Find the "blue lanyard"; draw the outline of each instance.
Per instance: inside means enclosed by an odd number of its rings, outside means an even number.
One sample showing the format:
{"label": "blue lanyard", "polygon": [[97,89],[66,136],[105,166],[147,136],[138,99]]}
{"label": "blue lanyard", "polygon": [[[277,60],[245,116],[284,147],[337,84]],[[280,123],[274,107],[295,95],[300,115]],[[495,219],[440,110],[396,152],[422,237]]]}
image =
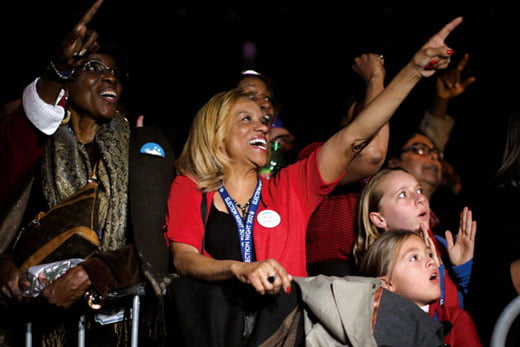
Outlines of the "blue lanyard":
{"label": "blue lanyard", "polygon": [[262,184],[259,179],[255,190],[245,220],[243,220],[237,209],[233,200],[223,186],[219,188],[219,192],[230,213],[234,218],[236,223],[239,235],[242,260],[245,262],[252,262],[253,239],[252,234],[254,222],[254,218],[258,208]]}
{"label": "blue lanyard", "polygon": [[444,284],[445,278],[445,273],[444,275],[445,269],[444,264],[441,264],[438,269],[439,269],[440,291],[441,289],[440,304],[441,305],[443,305],[445,300],[445,282]]}

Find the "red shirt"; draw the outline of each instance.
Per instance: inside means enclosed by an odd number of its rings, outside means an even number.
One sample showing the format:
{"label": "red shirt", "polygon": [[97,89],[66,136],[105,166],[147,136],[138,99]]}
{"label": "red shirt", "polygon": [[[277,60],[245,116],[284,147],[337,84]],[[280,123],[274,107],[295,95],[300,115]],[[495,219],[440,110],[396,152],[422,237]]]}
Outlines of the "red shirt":
{"label": "red shirt", "polygon": [[[305,239],[307,224],[312,213],[327,194],[333,189],[340,177],[336,181],[329,183],[324,182],[319,172],[317,164],[317,149],[306,159],[299,161],[280,170],[277,175],[270,179],[261,178],[263,186],[253,229],[256,260],[275,259],[293,276],[307,276],[306,267],[306,254]],[[202,194],[196,187],[196,183],[185,176],[179,174],[172,183],[168,203],[167,228],[167,240],[188,244],[196,248],[200,251],[204,234],[204,230],[200,213]],[[274,226],[266,223],[265,215],[267,210],[276,212],[280,217],[280,223]],[[212,202],[215,192],[207,193],[208,207]]]}
{"label": "red shirt", "polygon": [[310,264],[319,262],[345,260],[352,260],[352,254],[356,236],[355,229],[357,209],[357,203],[359,192],[355,191],[351,191],[337,194],[332,193],[327,196],[319,206],[310,219],[307,232],[307,262]]}
{"label": "red shirt", "polygon": [[[356,237],[356,226],[357,204],[361,185],[353,185],[341,189],[341,191],[333,192],[326,197],[313,214],[309,222],[307,230],[307,262],[310,264],[321,262],[344,260],[353,260],[353,249]],[[298,160],[306,158],[318,148],[322,146],[323,142],[316,142],[308,145],[302,149],[298,155]]]}

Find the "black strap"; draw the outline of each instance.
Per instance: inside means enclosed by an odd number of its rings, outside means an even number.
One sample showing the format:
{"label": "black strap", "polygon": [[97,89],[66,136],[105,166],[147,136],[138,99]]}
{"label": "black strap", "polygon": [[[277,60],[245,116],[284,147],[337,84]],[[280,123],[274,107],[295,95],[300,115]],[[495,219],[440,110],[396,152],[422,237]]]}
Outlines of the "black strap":
{"label": "black strap", "polygon": [[202,196],[201,207],[200,207],[202,223],[203,223],[204,231],[202,242],[201,254],[204,254],[205,248],[205,234],[206,228],[207,208],[207,204],[206,193],[204,192],[203,191]]}

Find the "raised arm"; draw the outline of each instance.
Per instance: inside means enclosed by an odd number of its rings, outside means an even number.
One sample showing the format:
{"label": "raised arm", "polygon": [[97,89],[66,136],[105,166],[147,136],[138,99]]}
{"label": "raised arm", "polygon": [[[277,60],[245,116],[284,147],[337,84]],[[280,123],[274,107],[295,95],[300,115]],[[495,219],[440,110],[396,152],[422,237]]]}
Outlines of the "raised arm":
{"label": "raised arm", "polygon": [[48,69],[48,73],[41,77],[37,85],[37,91],[41,99],[47,103],[53,105],[55,104],[65,82],[72,78],[75,68],[79,67],[84,61],[85,57],[99,49],[99,44],[97,41],[98,34],[94,31],[87,28],[87,25],[91,20],[103,2],[105,0],[96,0],[95,2],[74,27],[70,33],[65,37],[55,55],[49,63]]}
{"label": "raised arm", "polygon": [[432,103],[429,108],[420,124],[420,128],[433,142],[439,149],[444,150],[445,146],[448,141],[455,122],[455,120],[447,114],[449,103],[451,99],[460,95],[476,80],[474,77],[469,77],[463,80],[461,78],[462,73],[466,65],[470,55],[466,53],[456,67],[452,69],[448,69],[439,74],[436,81],[435,93],[433,97]]}
{"label": "raised arm", "polygon": [[[359,181],[376,173],[382,166],[386,157],[389,137],[389,126],[387,122],[374,136],[362,151],[360,151],[348,165],[345,170],[345,174],[340,181],[339,185],[354,183]],[[353,118],[357,116],[361,110],[373,100],[384,88],[384,81],[386,72],[384,66],[384,58],[380,54],[368,53],[355,58],[352,68],[363,80],[366,84],[364,99],[362,103],[355,102],[349,111],[347,124],[351,122]]]}
{"label": "raised arm", "polygon": [[467,63],[470,55],[466,52],[456,68],[447,70],[440,74],[439,75],[436,82],[436,88],[434,98],[429,112],[435,117],[445,117],[450,99],[451,99],[460,95],[476,80],[475,77],[469,77],[462,81],[461,75]]}
{"label": "raised arm", "polygon": [[397,74],[383,91],[371,102],[361,112],[350,124],[331,137],[324,145],[319,154],[318,165],[321,175],[325,181],[330,182],[337,178],[345,169],[348,164],[354,157],[356,153],[360,151],[385,123],[389,121],[394,112],[421,78],[432,76],[437,69],[447,68],[452,51],[444,42],[448,35],[462,22],[462,17],[457,17],[445,26],[436,34],[429,39],[414,56],[410,62]]}

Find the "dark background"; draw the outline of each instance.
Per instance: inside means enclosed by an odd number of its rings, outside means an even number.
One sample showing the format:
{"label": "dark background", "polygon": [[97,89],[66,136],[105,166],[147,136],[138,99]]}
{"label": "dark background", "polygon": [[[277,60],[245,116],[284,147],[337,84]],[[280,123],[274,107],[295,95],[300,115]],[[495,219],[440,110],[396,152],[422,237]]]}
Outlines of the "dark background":
{"label": "dark background", "polygon": [[[464,21],[446,41],[456,51],[452,61],[456,64],[466,51],[471,55],[463,77],[474,76],[478,79],[462,96],[452,102],[449,112],[457,121],[446,151],[446,157],[461,175],[466,188],[475,194],[492,176],[500,160],[505,131],[505,121],[518,107],[519,54],[518,49],[518,16],[513,6],[484,2],[478,5],[419,2],[414,5],[390,4],[315,1],[310,4],[227,1],[209,4],[203,2],[141,1],[106,0],[89,26],[99,32],[101,43],[117,44],[127,51],[130,61],[130,80],[123,98],[132,121],[140,114],[145,114],[145,123],[162,127],[179,153],[194,114],[214,93],[233,87],[240,71],[246,68],[254,68],[272,77],[285,125],[297,136],[298,144],[302,146],[313,140],[322,140],[338,129],[339,118],[345,113],[348,99],[363,86],[351,69],[353,58],[364,52],[384,53],[387,77],[391,78],[429,37],[456,16],[464,15]],[[18,98],[24,86],[40,73],[61,40],[92,2],[84,0],[4,2],[0,6],[1,63],[2,71],[1,103]],[[392,118],[392,141],[406,130],[416,126],[430,102],[436,78],[422,80]],[[254,59],[244,59],[242,52],[243,42],[254,42],[258,53]]]}

